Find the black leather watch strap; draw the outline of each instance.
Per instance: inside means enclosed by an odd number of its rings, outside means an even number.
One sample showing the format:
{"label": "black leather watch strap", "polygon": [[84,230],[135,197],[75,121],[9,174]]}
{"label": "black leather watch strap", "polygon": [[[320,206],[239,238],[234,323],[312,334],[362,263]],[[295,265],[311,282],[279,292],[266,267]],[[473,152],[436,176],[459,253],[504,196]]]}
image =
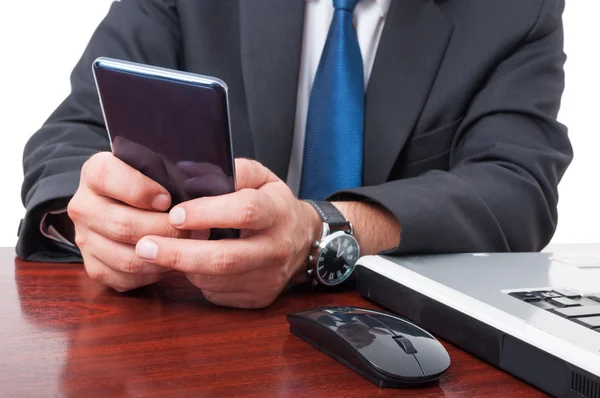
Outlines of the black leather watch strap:
{"label": "black leather watch strap", "polygon": [[317,211],[323,222],[329,225],[330,229],[335,230],[340,229],[344,229],[348,228],[350,224],[345,218],[341,212],[331,203],[326,201],[319,201],[307,200]]}

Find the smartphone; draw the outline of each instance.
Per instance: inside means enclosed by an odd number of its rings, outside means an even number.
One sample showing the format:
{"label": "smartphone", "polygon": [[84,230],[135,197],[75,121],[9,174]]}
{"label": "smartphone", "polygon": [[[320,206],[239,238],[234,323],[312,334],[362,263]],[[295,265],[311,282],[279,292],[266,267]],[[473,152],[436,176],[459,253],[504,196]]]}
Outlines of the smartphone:
{"label": "smartphone", "polygon": [[[160,184],[168,190],[172,198],[172,206],[182,202],[201,197],[227,194],[236,190],[227,87],[223,81],[217,78],[105,57],[94,60],[93,73],[113,154],[118,158]],[[212,229],[210,239],[234,238],[239,236],[239,230]]]}

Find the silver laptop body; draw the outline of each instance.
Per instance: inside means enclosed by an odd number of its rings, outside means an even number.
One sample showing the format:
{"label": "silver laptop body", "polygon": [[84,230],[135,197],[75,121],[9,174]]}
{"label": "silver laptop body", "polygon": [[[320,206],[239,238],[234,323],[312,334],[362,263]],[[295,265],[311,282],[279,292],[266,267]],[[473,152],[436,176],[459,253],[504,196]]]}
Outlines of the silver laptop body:
{"label": "silver laptop body", "polygon": [[359,259],[357,266],[357,287],[362,296],[412,321],[436,335],[555,396],[600,398],[600,246],[595,250],[568,250],[540,253],[486,253],[431,255],[404,257],[366,256]]}

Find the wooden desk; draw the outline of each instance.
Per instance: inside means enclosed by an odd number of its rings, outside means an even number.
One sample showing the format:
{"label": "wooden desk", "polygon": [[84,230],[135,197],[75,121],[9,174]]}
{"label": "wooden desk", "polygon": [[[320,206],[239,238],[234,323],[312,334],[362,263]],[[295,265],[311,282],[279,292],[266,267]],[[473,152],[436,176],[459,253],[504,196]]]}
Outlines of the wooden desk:
{"label": "wooden desk", "polygon": [[311,294],[305,289],[287,293],[267,310],[253,311],[218,308],[204,301],[198,291],[184,279],[178,276],[128,294],[120,294],[104,288],[89,279],[80,265],[26,263],[15,260],[14,249],[0,249],[0,396],[23,397],[65,396],[72,397],[226,396],[289,397],[343,396],[351,397],[419,395],[429,397],[536,397],[543,393],[445,343],[453,363],[438,386],[415,390],[381,389],[344,366],[290,334],[285,314],[292,311],[326,305],[357,305],[376,308],[353,291]]}

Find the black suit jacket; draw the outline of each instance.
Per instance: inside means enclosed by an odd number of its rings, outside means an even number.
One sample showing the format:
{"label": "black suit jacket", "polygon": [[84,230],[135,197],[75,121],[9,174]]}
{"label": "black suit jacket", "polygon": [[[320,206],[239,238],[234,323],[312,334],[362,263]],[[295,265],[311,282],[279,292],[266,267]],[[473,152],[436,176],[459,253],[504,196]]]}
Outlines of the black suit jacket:
{"label": "black suit jacket", "polygon": [[[557,223],[557,186],[573,155],[565,127],[556,121],[564,86],[562,13],[565,0],[394,0],[389,10],[366,93],[366,110],[364,156],[364,187],[337,193],[331,199],[376,201],[390,210],[402,225],[402,239],[392,254],[473,251],[530,251],[542,249],[551,239]],[[77,188],[81,166],[94,152],[110,150],[91,70],[92,60],[101,55],[221,77],[229,85],[234,155],[258,159],[285,180],[294,126],[305,0],[124,0],[115,3],[96,31],[72,75],[72,92],[25,146],[23,200],[27,210],[20,232],[17,253],[23,259],[69,261],[78,257],[67,255],[39,234],[40,216],[50,209],[64,207]]]}

